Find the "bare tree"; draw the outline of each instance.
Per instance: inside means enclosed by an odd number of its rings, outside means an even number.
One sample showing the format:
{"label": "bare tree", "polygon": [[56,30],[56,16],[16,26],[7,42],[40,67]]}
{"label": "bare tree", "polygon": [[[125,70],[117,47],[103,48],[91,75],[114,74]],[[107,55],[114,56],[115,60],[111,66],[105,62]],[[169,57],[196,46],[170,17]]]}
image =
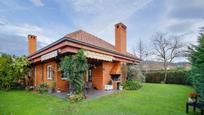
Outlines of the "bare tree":
{"label": "bare tree", "polygon": [[[144,58],[147,54],[147,50],[146,52],[145,47],[141,39],[140,38],[138,45],[135,47],[133,47],[133,54],[136,55],[134,56],[139,55],[139,58],[142,60],[144,60]],[[140,70],[142,69],[142,63],[139,64]]]}
{"label": "bare tree", "polygon": [[144,60],[144,58],[147,53],[147,52],[143,43],[141,39],[136,47],[133,47],[133,54],[136,56],[138,54],[140,59],[143,60]]}
{"label": "bare tree", "polygon": [[166,83],[167,75],[167,69],[169,64],[172,63],[173,59],[180,56],[182,49],[183,45],[179,39],[178,37],[174,36],[169,36],[166,34],[161,33],[157,33],[152,42],[153,44],[153,45],[155,52],[154,52],[156,56],[157,56],[159,60],[163,62],[163,69],[164,67],[165,74],[163,82]]}
{"label": "bare tree", "polygon": [[141,40],[140,38],[138,50],[139,51],[139,55],[140,59],[142,59],[143,60],[145,52],[145,50],[143,42]]}

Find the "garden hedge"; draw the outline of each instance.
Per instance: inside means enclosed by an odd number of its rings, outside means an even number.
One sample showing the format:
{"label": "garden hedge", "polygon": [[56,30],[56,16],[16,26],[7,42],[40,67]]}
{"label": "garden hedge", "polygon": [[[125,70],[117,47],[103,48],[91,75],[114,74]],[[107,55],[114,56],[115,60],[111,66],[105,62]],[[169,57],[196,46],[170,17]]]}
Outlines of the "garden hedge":
{"label": "garden hedge", "polygon": [[[167,79],[166,83],[169,84],[178,84],[191,85],[190,78],[189,80],[190,71],[182,70],[178,70],[180,71],[168,71],[167,75]],[[149,83],[161,83],[164,79],[164,71],[151,71],[153,72],[144,73],[146,78],[146,82]]]}

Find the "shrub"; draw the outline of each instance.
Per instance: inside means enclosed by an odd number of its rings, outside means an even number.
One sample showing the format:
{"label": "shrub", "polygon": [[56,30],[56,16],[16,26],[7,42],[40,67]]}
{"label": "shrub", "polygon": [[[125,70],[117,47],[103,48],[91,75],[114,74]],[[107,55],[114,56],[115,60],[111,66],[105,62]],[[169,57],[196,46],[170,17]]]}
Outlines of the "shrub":
{"label": "shrub", "polygon": [[26,88],[21,84],[17,82],[13,82],[11,85],[11,89],[16,89],[21,90]]}
{"label": "shrub", "polygon": [[145,77],[142,73],[139,67],[140,66],[134,65],[130,65],[132,64],[128,65],[128,69],[127,74],[128,80],[136,80],[140,82],[145,82]]}
{"label": "shrub", "polygon": [[28,58],[24,56],[15,57],[11,57],[13,56],[6,54],[4,54],[0,55],[0,89],[8,90],[12,88],[17,88],[22,87],[18,85],[22,85],[17,81],[19,81],[23,78],[24,78],[27,73],[28,73],[29,69],[30,62],[26,59]]}
{"label": "shrub", "polygon": [[79,50],[77,54],[73,55],[65,56],[65,57],[61,59],[60,64],[60,68],[63,75],[64,76],[68,78],[67,80],[69,80],[69,88],[70,88],[69,90],[74,93],[78,94],[82,93],[84,84],[83,76],[84,74],[88,69],[88,63],[85,55],[85,51],[81,49],[82,50]]}
{"label": "shrub", "polygon": [[[169,84],[178,84],[191,85],[190,78],[189,80],[190,71],[182,70],[178,70],[180,71],[168,71],[167,74],[167,78],[166,83]],[[146,82],[151,83],[161,83],[163,81],[164,77],[164,71],[153,71],[145,74],[146,78]]]}
{"label": "shrub", "polygon": [[47,92],[48,90],[48,84],[47,83],[43,83],[38,86],[36,88],[37,91],[42,94],[43,93]]}
{"label": "shrub", "polygon": [[69,97],[69,101],[72,103],[74,103],[82,101],[84,99],[84,95],[81,93],[79,94],[70,94]]}
{"label": "shrub", "polygon": [[141,73],[143,72],[138,72],[137,77],[139,79],[135,79],[142,83],[144,83],[146,80],[145,76]]}
{"label": "shrub", "polygon": [[139,82],[135,80],[129,80],[125,81],[122,85],[125,90],[136,90],[141,88],[142,86],[143,85]]}
{"label": "shrub", "polygon": [[10,55],[4,54],[3,53],[0,57],[0,89],[8,90],[10,89],[12,84],[14,80],[14,73],[12,65],[13,61],[13,59]]}

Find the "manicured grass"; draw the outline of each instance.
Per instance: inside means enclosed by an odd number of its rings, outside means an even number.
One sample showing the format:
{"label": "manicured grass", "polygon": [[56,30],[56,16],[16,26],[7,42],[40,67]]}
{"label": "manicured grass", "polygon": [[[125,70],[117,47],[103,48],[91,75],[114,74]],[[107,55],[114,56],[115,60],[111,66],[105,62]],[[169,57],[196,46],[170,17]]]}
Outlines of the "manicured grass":
{"label": "manicured grass", "polygon": [[50,114],[56,115],[59,113],[63,113],[64,110],[68,107],[69,103],[66,101],[53,96],[47,95],[43,95],[31,92],[25,91],[12,91],[6,92],[0,91],[0,115],[4,114],[7,115],[52,115]]}
{"label": "manicured grass", "polygon": [[[134,91],[122,91],[122,92],[110,95],[99,97],[81,102],[76,104],[71,104],[65,100],[52,96],[46,95],[42,95],[31,92],[23,91],[10,91],[8,92],[0,91],[0,114],[9,114],[13,113],[15,115],[17,114],[22,115],[27,115],[31,114],[36,115],[40,114],[45,115],[56,114],[79,115],[151,115],[185,115],[185,103],[187,99],[187,93],[192,92],[192,88],[187,86],[177,85],[155,84],[145,84],[140,90]],[[194,113],[191,112],[190,115]]]}

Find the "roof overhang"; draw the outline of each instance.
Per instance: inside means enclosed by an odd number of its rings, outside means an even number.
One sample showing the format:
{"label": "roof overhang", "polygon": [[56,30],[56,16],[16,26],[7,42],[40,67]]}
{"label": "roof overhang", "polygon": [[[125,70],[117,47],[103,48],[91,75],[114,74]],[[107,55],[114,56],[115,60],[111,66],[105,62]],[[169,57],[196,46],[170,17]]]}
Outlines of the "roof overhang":
{"label": "roof overhang", "polygon": [[[87,43],[74,39],[66,37],[64,37],[43,48],[28,56],[29,61],[30,60],[34,60],[33,59],[38,57],[38,58],[51,52],[57,50],[57,51],[61,49],[59,48],[68,47],[82,49],[84,49],[88,51],[92,51],[90,50],[95,49],[97,54],[97,50],[98,51],[110,56],[114,56],[115,60],[122,60],[126,62],[127,61],[129,63],[134,63],[136,64],[140,62],[140,60],[138,58],[127,55],[111,50],[103,48],[102,48],[99,46],[97,46]],[[73,52],[73,53],[77,53],[75,52],[77,51]],[[66,53],[64,52],[63,52],[61,53]]]}

